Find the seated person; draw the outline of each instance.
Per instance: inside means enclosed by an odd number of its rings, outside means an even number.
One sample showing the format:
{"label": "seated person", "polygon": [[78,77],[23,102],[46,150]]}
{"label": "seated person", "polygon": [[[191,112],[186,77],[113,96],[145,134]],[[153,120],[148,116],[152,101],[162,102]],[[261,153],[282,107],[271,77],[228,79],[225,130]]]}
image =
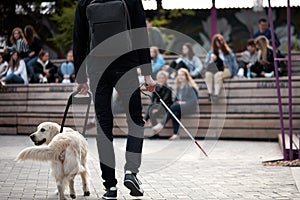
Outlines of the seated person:
{"label": "seated person", "polygon": [[[189,43],[185,43],[182,47],[182,56],[180,56],[177,60],[173,61],[170,65],[170,67],[176,70],[176,71],[181,68],[185,68],[189,71],[190,75],[194,78],[196,78],[200,77],[201,71],[202,73],[203,66],[201,61],[195,54],[191,44]],[[175,75],[174,72],[171,76],[171,77]]]}
{"label": "seated person", "polygon": [[151,47],[150,50],[151,57],[152,71],[152,75],[155,79],[156,77],[156,75],[162,68],[166,63],[164,59],[160,53],[159,54],[159,49],[156,47]]}
{"label": "seated person", "polygon": [[256,45],[254,40],[253,39],[249,39],[247,42],[247,46],[245,51],[242,52],[241,56],[241,60],[239,63],[239,70],[237,74],[238,77],[247,77],[251,74],[249,72],[247,76],[248,69],[247,66],[251,66],[252,65],[257,61],[258,57],[258,53],[256,49]]}
{"label": "seated person", "polygon": [[0,78],[1,78],[6,75],[7,72],[9,68],[8,65],[8,63],[4,60],[2,55],[0,53]]}
{"label": "seated person", "polygon": [[[179,120],[180,120],[182,116],[190,114],[193,114],[197,112],[198,100],[198,87],[192,78],[190,74],[187,69],[183,68],[180,68],[177,73],[177,76],[175,80],[176,88],[176,96],[175,101],[170,107],[170,109]],[[171,114],[167,111],[162,120],[157,125],[152,128],[154,132],[156,134],[160,132],[163,128],[166,123],[171,119],[172,119],[173,127],[173,136],[169,138],[171,139],[169,140],[174,140],[179,138],[179,124]]]}
{"label": "seated person", "polygon": [[29,50],[28,42],[27,41],[21,28],[17,27],[15,28],[14,28],[12,32],[9,40],[12,46],[7,46],[6,49],[10,52],[18,51],[21,58],[23,58],[28,54]]}
{"label": "seated person", "polygon": [[27,72],[26,67],[24,60],[20,58],[20,53],[17,51],[13,51],[13,53],[9,62],[9,68],[7,72],[7,75],[1,79],[1,81],[2,85],[11,83],[22,84],[28,84]]}
{"label": "seated person", "polygon": [[232,77],[236,76],[238,68],[237,62],[234,54],[224,39],[222,35],[218,34],[215,34],[212,39],[211,48],[206,57],[205,66],[206,66],[205,81],[207,86],[208,92],[208,96],[209,100],[217,101],[223,84],[223,79]]}
{"label": "seated person", "polygon": [[263,77],[273,77],[274,73],[274,62],[273,51],[271,47],[269,45],[269,40],[264,36],[260,36],[255,39],[256,48],[257,46],[258,50],[258,59],[253,65],[249,66],[252,76]]}
{"label": "seated person", "polygon": [[152,126],[155,126],[157,123],[157,118],[164,115],[165,111],[166,112],[164,107],[163,106],[160,101],[160,97],[169,107],[172,103],[172,92],[170,88],[168,87],[167,83],[168,77],[168,73],[164,71],[159,71],[157,74],[157,85],[155,91],[159,94],[153,93],[151,98],[151,102],[148,107],[143,120],[147,122],[150,118]]}
{"label": "seated person", "polygon": [[34,73],[33,66],[36,62],[38,58],[38,55],[42,48],[42,43],[38,35],[33,27],[34,26],[28,25],[24,28],[25,39],[26,38],[29,47],[29,51],[27,57],[24,58],[25,63],[26,63],[28,74],[28,75],[30,78],[30,79],[34,77]]}
{"label": "seated person", "polygon": [[44,83],[48,83],[59,82],[56,80],[57,68],[49,59],[49,55],[48,51],[44,50],[41,50],[39,54],[39,56],[36,63],[35,62],[34,68],[35,78],[34,76],[35,82]]}
{"label": "seated person", "polygon": [[66,62],[62,63],[61,67],[60,68],[59,73],[62,78],[62,83],[69,83],[74,82],[75,78],[75,73],[73,61],[73,51],[71,50],[67,53]]}

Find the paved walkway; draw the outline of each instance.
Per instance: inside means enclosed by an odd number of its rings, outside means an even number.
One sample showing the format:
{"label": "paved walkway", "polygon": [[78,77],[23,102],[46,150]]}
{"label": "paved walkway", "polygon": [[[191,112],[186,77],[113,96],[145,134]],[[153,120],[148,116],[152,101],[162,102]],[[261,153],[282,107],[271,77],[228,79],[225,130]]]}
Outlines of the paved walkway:
{"label": "paved walkway", "polygon": [[[300,195],[295,182],[300,180],[300,168],[278,167],[266,167],[262,165],[262,161],[277,159],[282,157],[277,143],[269,142],[220,141],[199,141],[208,152],[210,158],[205,158],[193,143],[188,140],[173,141],[163,140],[145,140],[143,163],[139,177],[142,182],[145,193],[143,199],[232,199],[300,199]],[[27,136],[0,136],[0,200],[9,199],[17,200],[48,199],[58,199],[54,192],[56,188],[54,180],[50,174],[49,163],[27,161],[18,163],[13,160],[20,150],[32,144]],[[78,199],[88,199],[93,200],[100,199],[103,194],[95,138],[88,138],[90,151],[89,158],[89,166],[91,174],[91,197],[83,198],[79,177],[76,178],[75,185]],[[135,199],[130,196],[127,189],[122,184],[123,176],[122,167],[124,163],[124,152],[126,140],[117,138],[114,142],[116,147],[117,165],[118,189],[118,199]]]}

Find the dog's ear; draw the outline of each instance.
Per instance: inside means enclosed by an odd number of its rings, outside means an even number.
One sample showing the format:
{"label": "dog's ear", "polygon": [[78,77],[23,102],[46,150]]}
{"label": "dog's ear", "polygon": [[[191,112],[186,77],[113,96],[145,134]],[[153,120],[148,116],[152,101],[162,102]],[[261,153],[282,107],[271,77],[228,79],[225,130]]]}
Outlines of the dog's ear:
{"label": "dog's ear", "polygon": [[55,135],[59,133],[60,129],[60,126],[58,124],[54,123],[52,123],[50,127],[51,131],[51,133],[54,133]]}
{"label": "dog's ear", "polygon": [[54,123],[51,123],[49,127],[50,134],[49,141],[47,139],[47,143],[49,143],[58,133],[59,135],[59,128],[58,124]]}

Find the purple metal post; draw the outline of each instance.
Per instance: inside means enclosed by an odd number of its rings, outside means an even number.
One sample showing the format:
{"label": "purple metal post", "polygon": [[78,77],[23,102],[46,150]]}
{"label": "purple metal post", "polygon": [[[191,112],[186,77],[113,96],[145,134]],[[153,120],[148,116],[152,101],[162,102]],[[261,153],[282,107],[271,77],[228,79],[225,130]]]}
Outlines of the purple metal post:
{"label": "purple metal post", "polygon": [[215,0],[212,0],[211,16],[211,39],[217,32],[217,10],[215,6]]}
{"label": "purple metal post", "polygon": [[292,79],[291,74],[292,76],[291,65],[291,21],[290,0],[288,0],[287,3],[287,19],[288,37],[288,81],[289,105],[289,127],[290,145],[290,160],[293,160],[293,151],[292,147],[293,141],[293,122],[292,103]]}
{"label": "purple metal post", "polygon": [[287,160],[287,154],[285,150],[285,139],[284,126],[283,115],[282,106],[281,95],[279,78],[278,69],[278,65],[276,59],[276,48],[275,41],[274,28],[273,21],[272,10],[270,0],[268,0],[268,6],[269,4],[268,10],[268,14],[269,22],[271,30],[271,36],[273,52],[274,62],[275,69],[276,83],[278,99],[278,105],[280,117],[280,121],[282,138],[282,146],[283,150],[284,160]]}

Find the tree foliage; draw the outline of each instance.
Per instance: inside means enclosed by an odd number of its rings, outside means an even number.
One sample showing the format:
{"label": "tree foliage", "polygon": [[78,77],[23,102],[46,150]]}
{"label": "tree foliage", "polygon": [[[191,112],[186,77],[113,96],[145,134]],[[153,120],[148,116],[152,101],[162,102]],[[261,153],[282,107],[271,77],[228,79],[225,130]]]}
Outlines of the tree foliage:
{"label": "tree foliage", "polygon": [[[4,0],[0,0],[0,34],[5,35],[9,37],[13,28],[17,27],[24,28],[27,24],[33,25],[39,35],[44,43],[60,55],[64,54],[66,49],[70,42],[67,42],[67,37],[59,36],[62,34],[67,35],[67,33],[71,39],[70,29],[66,29],[65,25],[61,25],[60,20],[55,20],[62,16],[68,25],[68,26],[72,26],[73,22],[72,20],[74,13],[71,14],[73,8],[74,10],[74,5],[76,2],[69,0]],[[48,2],[45,7],[41,2]],[[53,20],[51,20],[53,15],[54,15]]]}
{"label": "tree foliage", "polygon": [[49,41],[53,42],[57,45],[58,44],[62,45],[64,49],[70,48],[70,47],[72,44],[72,33],[74,25],[74,13],[76,8],[76,4],[74,4],[70,7],[66,7],[62,8],[61,13],[57,14],[59,13],[54,14],[50,19],[56,24],[57,24],[57,28],[59,32],[59,33],[54,35],[53,38],[50,38]]}

